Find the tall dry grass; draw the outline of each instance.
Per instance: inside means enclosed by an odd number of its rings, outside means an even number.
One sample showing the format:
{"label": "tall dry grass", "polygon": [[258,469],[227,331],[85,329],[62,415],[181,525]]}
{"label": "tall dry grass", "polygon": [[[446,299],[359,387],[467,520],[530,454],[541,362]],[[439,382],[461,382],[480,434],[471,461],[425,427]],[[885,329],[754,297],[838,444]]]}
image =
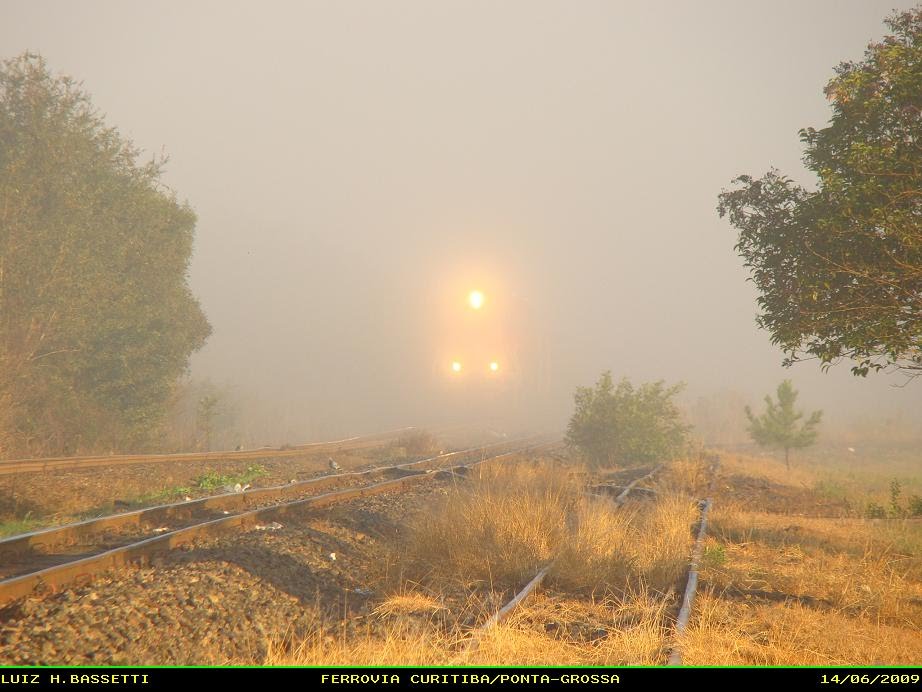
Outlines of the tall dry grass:
{"label": "tall dry grass", "polygon": [[655,502],[623,509],[604,498],[585,498],[578,505],[573,522],[552,571],[552,577],[562,588],[586,592],[612,591],[619,592],[644,587],[662,593],[674,586],[686,570],[691,546],[691,528],[696,518],[696,504],[683,494],[669,494],[657,498]]}
{"label": "tall dry grass", "polygon": [[711,462],[701,454],[672,460],[657,476],[652,483],[659,489],[669,494],[685,493],[699,496],[705,494],[711,479],[710,467]]}
{"label": "tall dry grass", "polygon": [[659,495],[656,500],[622,508],[607,498],[585,496],[572,475],[558,465],[539,464],[489,467],[470,484],[458,486],[440,503],[419,513],[401,548],[402,577],[419,583],[485,583],[498,590],[520,587],[545,565],[554,562],[550,580],[562,588],[584,592],[624,591],[642,586],[661,592],[673,586],[686,569],[691,545],[691,530],[696,518],[696,505],[688,496],[674,492]]}
{"label": "tall dry grass", "polygon": [[421,512],[413,521],[404,541],[400,555],[404,578],[422,582],[484,582],[501,589],[516,586],[553,558],[566,535],[568,518],[579,499],[578,486],[564,470],[549,464],[518,465],[512,466],[496,465],[483,468],[471,482],[454,487],[443,501]]}

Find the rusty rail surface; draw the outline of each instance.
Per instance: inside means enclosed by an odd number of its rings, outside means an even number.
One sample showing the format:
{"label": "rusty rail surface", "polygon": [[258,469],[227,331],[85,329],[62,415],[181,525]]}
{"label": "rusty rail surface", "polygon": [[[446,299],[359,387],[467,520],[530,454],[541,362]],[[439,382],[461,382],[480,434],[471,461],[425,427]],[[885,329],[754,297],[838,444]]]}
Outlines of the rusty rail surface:
{"label": "rusty rail surface", "polygon": [[[199,523],[89,556],[0,581],[0,606],[39,590],[55,591],[71,583],[91,580],[93,576],[119,566],[148,563],[152,557],[198,539],[221,535],[238,528],[245,528],[263,521],[279,519],[293,512],[324,507],[345,501],[374,495],[430,478],[444,477],[444,473],[454,473],[463,469],[468,471],[481,464],[557,444],[553,441],[528,445],[468,463],[464,463],[431,472],[405,470],[408,475],[374,484],[342,490],[251,510]],[[415,466],[435,458],[402,465],[406,467]],[[480,451],[496,444],[465,451]],[[455,452],[443,456],[450,456],[465,453]]]}
{"label": "rusty rail surface", "polygon": [[67,470],[89,468],[104,466],[117,466],[147,463],[172,462],[227,461],[290,457],[301,455],[319,449],[348,445],[350,449],[358,449],[374,445],[415,429],[414,427],[407,427],[385,432],[358,436],[337,440],[316,442],[276,448],[268,447],[235,451],[196,452],[192,453],[117,455],[96,455],[92,456],[36,458],[0,461],[0,475],[58,470]]}

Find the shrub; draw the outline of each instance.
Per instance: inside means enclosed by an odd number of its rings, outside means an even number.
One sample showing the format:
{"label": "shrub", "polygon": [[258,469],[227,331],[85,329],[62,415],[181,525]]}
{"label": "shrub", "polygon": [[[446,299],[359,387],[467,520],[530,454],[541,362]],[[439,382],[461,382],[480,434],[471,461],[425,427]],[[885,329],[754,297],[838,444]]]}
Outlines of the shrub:
{"label": "shrub", "polygon": [[883,506],[875,502],[871,501],[866,505],[864,515],[866,519],[881,519],[886,517],[886,511]]}
{"label": "shrub", "polygon": [[908,514],[913,517],[922,516],[922,497],[914,494],[909,497]]}
{"label": "shrub", "polygon": [[620,463],[639,463],[669,460],[682,452],[686,446],[689,427],[681,423],[681,415],[672,398],[685,386],[681,384],[668,387],[661,381],[646,383],[636,389],[625,377],[615,386],[610,372],[604,372],[594,387],[578,387],[575,396],[576,409],[569,422],[566,441],[594,465],[612,465]]}

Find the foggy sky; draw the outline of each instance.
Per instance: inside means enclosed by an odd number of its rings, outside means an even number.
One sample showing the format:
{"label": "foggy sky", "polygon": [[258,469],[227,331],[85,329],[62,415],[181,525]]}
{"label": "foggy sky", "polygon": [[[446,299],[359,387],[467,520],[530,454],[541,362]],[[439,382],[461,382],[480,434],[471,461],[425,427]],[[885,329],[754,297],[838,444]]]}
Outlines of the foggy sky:
{"label": "foggy sky", "polygon": [[805,405],[826,407],[828,419],[891,414],[917,420],[922,406],[922,381],[898,389],[902,376],[852,377],[845,362],[824,375],[815,362],[782,369],[782,355],[755,325],[755,293],[733,248],[736,233],[716,215],[717,194],[739,173],[760,175],[773,166],[809,185],[797,129],[824,126],[831,112],[822,92],[838,61],[861,58],[866,44],[884,35],[883,17],[914,2],[843,0],[772,2],[343,2],[1,2],[0,57],[39,51],[53,70],[79,78],[108,122],[147,151],[169,154],[165,182],[199,214],[190,282],[215,330],[207,345],[193,360],[193,375],[233,386],[296,439],[447,420],[459,409],[453,393],[433,383],[434,345],[444,333],[444,306],[475,284],[486,286],[542,352],[545,386],[522,401],[493,400],[492,416],[508,405],[544,424],[564,425],[575,385],[592,383],[604,368],[639,381],[661,378],[689,383],[687,397],[733,389],[756,403],[783,378],[793,378]]}

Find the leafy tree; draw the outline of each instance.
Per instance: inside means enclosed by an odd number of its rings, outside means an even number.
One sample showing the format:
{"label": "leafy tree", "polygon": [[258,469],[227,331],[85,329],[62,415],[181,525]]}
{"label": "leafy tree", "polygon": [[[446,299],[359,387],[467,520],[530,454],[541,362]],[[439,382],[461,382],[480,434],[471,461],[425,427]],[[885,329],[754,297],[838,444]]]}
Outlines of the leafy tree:
{"label": "leafy tree", "polygon": [[777,403],[772,400],[770,396],[765,397],[766,409],[759,417],[755,417],[749,407],[745,406],[745,413],[750,422],[749,431],[752,438],[758,445],[784,449],[786,466],[790,469],[790,450],[808,447],[814,443],[818,434],[817,427],[821,421],[822,411],[814,411],[807,420],[798,425],[805,414],[795,411],[794,406],[799,392],[794,390],[790,380],[785,380],[777,388]]}
{"label": "leafy tree", "polygon": [[196,215],[159,182],[164,159],[141,163],[139,151],[98,115],[85,92],[70,78],[52,76],[41,57],[28,53],[0,64],[0,405],[6,405],[0,417],[0,453],[64,453],[97,447],[140,447],[153,441],[175,382],[186,369],[189,355],[204,344],[211,328],[186,283]]}
{"label": "leafy tree", "polygon": [[579,451],[593,464],[638,463],[668,459],[681,451],[685,445],[688,427],[682,424],[680,413],[672,399],[683,388],[681,384],[668,387],[661,381],[643,384],[636,389],[625,377],[615,386],[610,371],[602,374],[594,387],[578,387],[575,396],[575,411],[569,422],[566,438],[567,444]]}
{"label": "leafy tree", "polygon": [[760,292],[758,324],[769,331],[773,342],[786,352],[785,365],[807,358],[820,360],[824,368],[844,358],[853,361],[852,373],[862,376],[890,365],[912,376],[922,374],[922,11],[922,7],[892,15],[886,22],[893,33],[868,47],[863,61],[841,63],[825,90],[834,110],[828,128],[800,130],[806,166],[818,177],[815,191],[800,186],[774,169],[758,180],[744,174],[735,180],[736,188],[720,194],[718,210],[741,232],[736,247]]}

